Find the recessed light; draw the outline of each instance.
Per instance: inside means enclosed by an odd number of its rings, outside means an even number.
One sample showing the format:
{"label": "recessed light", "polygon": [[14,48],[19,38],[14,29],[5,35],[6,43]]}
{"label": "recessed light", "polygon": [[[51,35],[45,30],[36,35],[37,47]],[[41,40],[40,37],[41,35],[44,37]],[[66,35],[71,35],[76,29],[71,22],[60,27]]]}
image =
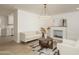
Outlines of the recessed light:
{"label": "recessed light", "polygon": [[79,10],[79,8],[75,8],[78,10]]}

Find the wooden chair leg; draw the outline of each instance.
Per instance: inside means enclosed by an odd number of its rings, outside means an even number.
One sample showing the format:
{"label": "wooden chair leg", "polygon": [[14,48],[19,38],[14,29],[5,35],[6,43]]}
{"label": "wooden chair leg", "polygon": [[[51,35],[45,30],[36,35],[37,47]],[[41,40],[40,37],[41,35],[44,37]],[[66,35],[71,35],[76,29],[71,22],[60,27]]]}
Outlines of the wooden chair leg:
{"label": "wooden chair leg", "polygon": [[60,51],[58,49],[58,55],[60,55]]}

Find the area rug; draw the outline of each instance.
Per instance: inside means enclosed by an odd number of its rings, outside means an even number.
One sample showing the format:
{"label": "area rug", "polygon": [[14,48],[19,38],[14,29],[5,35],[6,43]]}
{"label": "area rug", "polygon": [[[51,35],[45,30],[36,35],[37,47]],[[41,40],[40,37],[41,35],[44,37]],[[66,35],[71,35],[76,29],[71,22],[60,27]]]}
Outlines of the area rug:
{"label": "area rug", "polygon": [[33,47],[32,48],[32,54],[35,55],[59,55],[59,51],[57,47],[53,48],[54,49],[46,48],[41,49],[40,44],[39,46],[39,41],[37,40],[38,41],[34,41],[30,43],[29,42],[29,46]]}
{"label": "area rug", "polygon": [[33,48],[32,52],[33,50],[33,55],[59,55],[59,49],[58,51],[57,47],[53,49],[47,48],[43,48],[42,50],[40,46],[33,47]]}

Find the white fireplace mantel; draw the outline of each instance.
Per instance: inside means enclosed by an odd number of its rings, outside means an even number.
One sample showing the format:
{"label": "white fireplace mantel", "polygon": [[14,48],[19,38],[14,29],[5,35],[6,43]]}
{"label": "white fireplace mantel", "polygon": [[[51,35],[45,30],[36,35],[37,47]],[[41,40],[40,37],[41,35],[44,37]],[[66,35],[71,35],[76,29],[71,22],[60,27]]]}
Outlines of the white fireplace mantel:
{"label": "white fireplace mantel", "polygon": [[[50,36],[55,39],[61,39],[59,40],[63,39],[67,39],[67,27],[51,27],[50,32]],[[60,38],[54,37],[54,30],[62,30],[63,34],[63,38]]]}

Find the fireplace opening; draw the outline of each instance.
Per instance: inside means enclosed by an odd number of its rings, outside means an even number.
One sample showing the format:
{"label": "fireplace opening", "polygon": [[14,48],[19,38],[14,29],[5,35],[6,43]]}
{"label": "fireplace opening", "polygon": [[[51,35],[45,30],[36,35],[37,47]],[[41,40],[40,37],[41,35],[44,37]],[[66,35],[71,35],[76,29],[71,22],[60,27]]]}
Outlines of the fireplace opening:
{"label": "fireplace opening", "polygon": [[61,30],[54,30],[54,34],[53,32],[54,36],[54,37],[59,38],[63,38],[63,31]]}

